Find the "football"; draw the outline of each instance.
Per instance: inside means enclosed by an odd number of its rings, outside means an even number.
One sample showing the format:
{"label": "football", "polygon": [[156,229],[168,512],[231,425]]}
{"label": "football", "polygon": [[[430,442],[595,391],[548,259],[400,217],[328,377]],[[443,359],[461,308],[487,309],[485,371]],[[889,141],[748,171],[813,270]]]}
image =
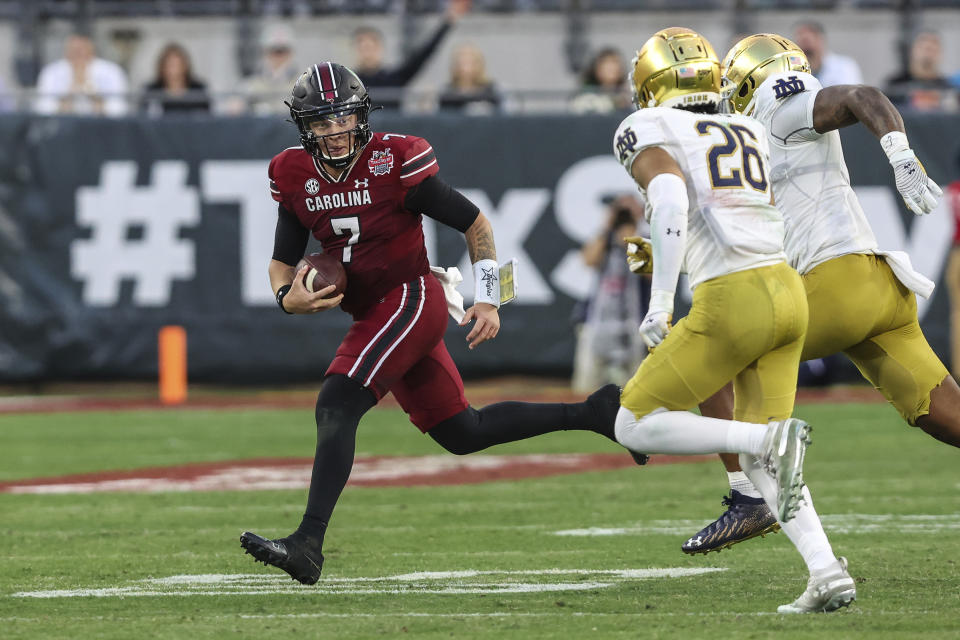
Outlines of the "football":
{"label": "football", "polygon": [[322,253],[312,253],[303,257],[296,267],[297,273],[305,264],[308,268],[304,277],[304,283],[308,291],[312,293],[334,284],[337,288],[325,298],[334,297],[344,292],[347,284],[346,272],[340,261],[330,255]]}

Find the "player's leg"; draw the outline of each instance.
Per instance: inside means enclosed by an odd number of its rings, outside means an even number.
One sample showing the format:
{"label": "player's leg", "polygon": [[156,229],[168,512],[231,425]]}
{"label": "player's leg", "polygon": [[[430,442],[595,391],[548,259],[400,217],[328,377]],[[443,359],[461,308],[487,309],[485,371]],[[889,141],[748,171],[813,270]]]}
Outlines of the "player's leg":
{"label": "player's leg", "polygon": [[845,351],[861,372],[894,406],[908,424],[918,427],[936,439],[960,448],[960,389],[927,343],[917,322],[914,320],[909,324],[871,338]]}
{"label": "player's leg", "polygon": [[[803,451],[798,452],[801,459],[793,475],[781,474],[779,468],[776,479],[767,471],[764,461],[754,456],[741,455],[740,461],[746,475],[761,494],[771,510],[777,514],[782,529],[800,553],[810,573],[807,590],[794,602],[777,608],[779,613],[797,613],[835,610],[852,602],[856,594],[854,582],[847,571],[845,559],[836,557],[813,505],[812,497],[801,476]],[[807,315],[805,307],[800,314],[803,318],[803,330],[797,335],[794,329],[782,324],[777,337],[791,339],[763,356],[737,376],[734,385],[735,404],[734,413],[736,418],[748,421],[787,420],[793,411],[798,367],[804,342]],[[794,517],[788,520],[783,519],[782,492],[795,490],[800,492]],[[807,302],[797,277],[791,297]]]}
{"label": "player's leg", "polygon": [[325,532],[335,505],[350,474],[354,458],[356,432],[360,419],[377,401],[373,393],[358,382],[340,374],[327,377],[319,394],[315,412],[317,429],[317,441],[306,510],[300,525],[294,533],[283,538],[272,540],[247,531],[241,537],[241,545],[257,560],[284,570],[301,583],[312,584],[318,580],[323,563],[322,546]]}
{"label": "player's leg", "polygon": [[[721,453],[719,456],[727,472],[730,493],[722,498],[721,503],[726,509],[718,518],[684,541],[681,546],[682,552],[690,554],[704,554],[729,548],[735,544],[760,536],[779,531],[780,525],[759,492],[740,467],[739,454]],[[700,406],[701,415],[728,420],[734,419],[734,398],[733,385],[731,382]]]}
{"label": "player's leg", "polygon": [[864,377],[880,391],[910,425],[917,426],[940,441],[960,448],[960,390],[926,340],[919,325],[915,294],[898,281],[883,258],[870,256],[872,272],[864,278],[876,283],[877,292],[873,306],[885,321],[870,333],[868,338],[844,351],[856,365]]}
{"label": "player's leg", "polygon": [[[713,452],[744,453],[765,458],[783,478],[800,477],[798,469],[806,443],[806,425],[799,421],[786,421],[769,425],[699,416],[683,411],[710,397],[747,366],[780,342],[778,334],[802,337],[806,324],[806,306],[798,276],[786,264],[782,264],[730,274],[701,284],[696,290],[691,311],[650,355],[624,389],[616,430],[618,440],[629,449],[646,453],[699,454]],[[788,520],[799,498],[799,488],[785,481],[781,510]],[[785,447],[772,447],[781,437]],[[785,299],[782,290],[789,292]]]}
{"label": "player's leg", "polygon": [[930,392],[929,413],[918,417],[916,424],[928,434],[941,441],[956,447],[960,447],[960,387],[952,376],[948,375],[941,383]]}
{"label": "player's leg", "polygon": [[[738,454],[720,453],[718,455],[728,475],[728,480],[731,490],[731,495],[722,502],[731,506],[730,511],[738,512],[743,511],[750,511],[747,505],[754,504],[740,499],[744,498],[757,501],[762,504],[762,498],[746,477],[740,465]],[[734,419],[734,399],[733,382],[726,385],[718,392],[699,405],[701,415],[728,420]],[[777,526],[774,519],[773,525]],[[761,535],[757,533],[752,535]]]}
{"label": "player's leg", "polygon": [[[891,281],[892,273],[883,274],[881,267],[887,267],[882,257],[859,254],[850,254],[823,262],[802,277],[808,305],[808,327],[800,360],[807,360],[825,357],[863,341],[868,337],[883,330],[877,327],[891,327],[900,300],[890,294],[896,290]],[[739,507],[739,496],[749,492],[756,496],[756,490],[745,476],[737,472],[740,468],[735,456],[722,455],[731,485],[731,495],[737,498],[722,516],[686,541],[681,548],[687,553],[703,553],[724,548],[738,536],[732,536],[729,532],[748,532],[758,529],[757,523],[765,522],[775,527],[775,519],[762,502],[754,500],[749,507],[749,518],[744,516],[748,507]]]}
{"label": "player's leg", "polygon": [[325,532],[333,509],[348,478],[353,462],[356,430],[360,419],[390,388],[400,377],[441,339],[447,323],[446,303],[439,283],[430,275],[405,284],[388,293],[380,304],[375,305],[354,321],[327,372],[327,378],[319,394],[316,408],[317,442],[307,508],[299,528],[289,536],[274,541],[246,531],[241,538],[241,543],[256,559],[285,570],[295,579],[305,584],[314,584],[319,577],[323,560],[321,549]]}
{"label": "player's leg", "polygon": [[580,403],[548,403],[504,402],[491,405],[478,410],[468,405],[464,396],[462,380],[442,341],[424,358],[410,369],[392,388],[393,393],[414,424],[452,454],[462,455],[476,452],[494,445],[520,440],[561,430],[584,430],[596,432],[613,439],[613,424],[619,405],[619,388],[609,384]]}

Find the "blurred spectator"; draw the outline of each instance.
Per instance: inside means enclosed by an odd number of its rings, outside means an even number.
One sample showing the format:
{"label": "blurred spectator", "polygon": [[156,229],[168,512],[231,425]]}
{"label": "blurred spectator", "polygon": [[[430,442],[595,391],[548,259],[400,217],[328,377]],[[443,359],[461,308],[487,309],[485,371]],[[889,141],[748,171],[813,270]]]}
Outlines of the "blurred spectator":
{"label": "blurred spectator", "polygon": [[401,91],[423,67],[450,30],[469,9],[471,0],[449,0],[443,20],[427,41],[412,51],[399,66],[388,68],[384,66],[384,45],[382,32],[372,27],[362,26],[353,32],[353,43],[356,59],[352,69],[357,73],[368,89],[379,88],[387,90],[376,92],[379,106],[387,108],[399,108],[401,101]]}
{"label": "blurred spectator", "polygon": [[826,38],[823,27],[819,22],[810,21],[800,23],[795,27],[793,40],[804,52],[810,64],[812,73],[824,87],[845,84],[862,84],[863,80],[860,68],[856,61],[852,58],[834,53],[827,49]]}
{"label": "blurred spectator", "polygon": [[154,116],[173,113],[194,112],[207,112],[210,108],[210,101],[206,89],[206,85],[194,76],[189,55],[185,48],[178,44],[172,43],[165,46],[158,58],[155,79],[145,87],[141,109]]}
{"label": "blurred spectator", "polygon": [[631,377],[647,352],[637,329],[649,302],[650,276],[639,276],[630,272],[626,262],[624,237],[644,232],[637,226],[643,219],[643,206],[633,194],[624,194],[613,199],[609,204],[607,221],[601,233],[582,247],[581,254],[584,263],[597,271],[598,277],[591,296],[573,320],[578,324],[576,349],[574,359],[572,386],[577,392],[585,392],[611,382],[622,385]]}
{"label": "blurred spectator", "polygon": [[440,96],[438,106],[442,109],[457,109],[473,115],[494,113],[499,109],[501,99],[494,84],[487,75],[484,55],[476,45],[464,44],[455,49],[452,56],[449,83]]}
{"label": "blurred spectator", "polygon": [[42,114],[68,113],[75,114],[101,114],[111,116],[122,116],[128,112],[128,83],[125,73],[119,65],[95,56],[95,47],[91,38],[85,35],[77,34],[68,37],[64,45],[64,58],[45,65],[38,76],[35,110]]}
{"label": "blurred spectator", "polygon": [[243,84],[247,104],[237,100],[230,101],[227,111],[235,113],[241,111],[246,107],[253,113],[259,115],[267,115],[272,114],[285,115],[290,112],[284,101],[288,99],[295,82],[303,71],[296,62],[294,51],[294,37],[290,28],[281,24],[275,24],[264,31],[261,47],[263,55],[259,71]]}
{"label": "blurred spectator", "polygon": [[631,94],[628,81],[628,70],[623,58],[618,50],[607,47],[597,52],[585,70],[580,91],[571,102],[571,109],[576,113],[605,113],[617,110],[629,109],[631,105]]}
{"label": "blurred spectator", "polygon": [[912,43],[906,70],[888,80],[887,92],[893,102],[901,106],[906,106],[921,110],[937,110],[953,106],[951,84],[941,71],[942,55],[941,39],[937,33],[929,31],[917,33]]}
{"label": "blurred spectator", "polygon": [[947,267],[946,278],[950,308],[950,331],[951,353],[950,368],[954,378],[960,379],[960,180],[956,180],[948,186],[946,192],[955,225],[952,247]]}

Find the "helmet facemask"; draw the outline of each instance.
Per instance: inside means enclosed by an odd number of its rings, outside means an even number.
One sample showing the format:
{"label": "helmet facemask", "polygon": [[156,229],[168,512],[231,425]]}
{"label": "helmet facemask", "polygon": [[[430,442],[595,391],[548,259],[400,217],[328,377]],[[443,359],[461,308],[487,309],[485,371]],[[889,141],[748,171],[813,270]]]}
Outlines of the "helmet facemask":
{"label": "helmet facemask", "polygon": [[[291,113],[299,129],[301,146],[320,162],[339,169],[349,166],[355,157],[370,140],[371,135],[367,119],[369,111],[369,101],[325,113],[314,110],[299,113],[291,107]],[[356,115],[356,123],[352,129],[321,135],[316,134],[310,125],[321,120],[338,121],[351,115]],[[346,136],[346,151],[338,151],[333,148],[342,146]]]}

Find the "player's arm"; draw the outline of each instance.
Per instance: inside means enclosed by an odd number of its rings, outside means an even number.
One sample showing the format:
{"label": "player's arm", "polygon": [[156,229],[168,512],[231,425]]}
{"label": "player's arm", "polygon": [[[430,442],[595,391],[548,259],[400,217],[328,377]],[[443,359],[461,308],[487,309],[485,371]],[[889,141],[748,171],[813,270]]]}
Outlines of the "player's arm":
{"label": "player's arm", "polygon": [[927,176],[924,168],[909,145],[900,113],[885,95],[877,88],[864,85],[840,85],[820,89],[815,98],[812,117],[814,129],[820,134],[861,122],[878,138],[893,168],[897,187],[909,209],[917,215],[928,213],[936,207],[942,192],[939,186]]}
{"label": "player's arm", "polygon": [[500,323],[498,312],[500,301],[499,270],[492,227],[483,212],[478,212],[477,218],[464,233],[470,259],[473,266],[475,281],[475,304],[466,311],[460,326],[468,324],[473,318],[477,321],[466,339],[471,349],[483,342],[496,336],[499,331]]}
{"label": "player's arm", "polygon": [[313,313],[336,307],[343,298],[343,294],[330,298],[323,298],[335,289],[333,285],[312,293],[307,290],[303,278],[306,266],[299,273],[295,273],[295,266],[303,256],[309,237],[309,231],[300,224],[295,214],[289,211],[281,204],[278,210],[278,219],[275,232],[274,251],[268,270],[271,286],[281,310],[291,314]]}
{"label": "player's arm", "polygon": [[492,229],[488,220],[471,201],[447,184],[436,174],[409,189],[403,203],[408,210],[423,214],[457,230],[464,234],[475,277],[475,305],[469,308],[460,324],[465,325],[475,318],[476,322],[466,338],[471,349],[483,342],[496,336],[499,330],[500,323],[497,310],[500,300],[498,275],[499,271]]}
{"label": "player's arm", "polygon": [[646,196],[651,208],[651,240],[653,251],[653,270],[650,305],[640,327],[641,337],[650,349],[660,344],[669,332],[673,311],[675,294],[685,250],[689,202],[682,170],[674,159],[662,147],[649,147],[640,152],[631,165],[630,172],[637,184],[646,191]]}

